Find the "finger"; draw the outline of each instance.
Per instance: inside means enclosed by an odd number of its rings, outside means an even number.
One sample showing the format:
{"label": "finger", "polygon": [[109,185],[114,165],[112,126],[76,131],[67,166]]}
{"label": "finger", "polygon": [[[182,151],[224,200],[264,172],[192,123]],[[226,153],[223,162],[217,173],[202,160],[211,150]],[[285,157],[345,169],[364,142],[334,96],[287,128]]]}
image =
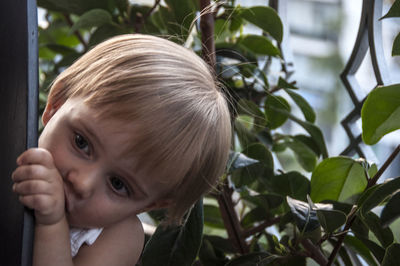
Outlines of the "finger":
{"label": "finger", "polygon": [[19,167],[13,172],[12,176],[12,180],[15,182],[21,182],[25,180],[41,179],[44,180],[51,180],[51,177],[49,177],[49,170],[45,167],[41,165],[23,165]]}
{"label": "finger", "polygon": [[49,207],[53,205],[53,202],[51,198],[47,195],[23,195],[19,196],[19,201],[25,206],[31,209],[33,209],[40,212],[44,214],[49,208]]}
{"label": "finger", "polygon": [[28,181],[21,182],[19,183],[15,183],[13,186],[13,191],[18,194],[22,196],[33,195],[43,194],[44,195],[50,195],[54,193],[51,188],[50,184],[48,182],[40,180],[30,180]]}
{"label": "finger", "polygon": [[53,158],[51,154],[48,150],[41,148],[31,148],[22,153],[17,159],[17,163],[18,165],[39,164],[43,165],[49,168],[54,168],[54,162]]}

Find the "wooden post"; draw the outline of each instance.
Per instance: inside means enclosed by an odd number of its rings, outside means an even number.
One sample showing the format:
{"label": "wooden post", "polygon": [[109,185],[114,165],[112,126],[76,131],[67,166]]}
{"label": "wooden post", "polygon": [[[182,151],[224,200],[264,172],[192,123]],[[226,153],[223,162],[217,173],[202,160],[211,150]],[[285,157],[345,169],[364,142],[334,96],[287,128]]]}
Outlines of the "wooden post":
{"label": "wooden post", "polygon": [[29,211],[25,211],[23,207],[18,201],[17,196],[10,191],[12,186],[11,175],[16,166],[16,159],[18,155],[28,148],[37,145],[37,137],[38,72],[37,18],[36,0],[0,0],[0,7],[0,122],[1,126],[0,135],[0,176],[1,180],[0,191],[0,265],[21,265],[26,266],[31,265],[33,232],[33,218]]}

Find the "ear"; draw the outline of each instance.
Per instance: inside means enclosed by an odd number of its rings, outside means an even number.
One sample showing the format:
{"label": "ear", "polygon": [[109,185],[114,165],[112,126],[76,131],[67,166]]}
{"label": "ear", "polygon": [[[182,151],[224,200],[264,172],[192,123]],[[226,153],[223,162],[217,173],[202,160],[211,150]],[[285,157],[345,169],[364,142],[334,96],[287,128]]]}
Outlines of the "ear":
{"label": "ear", "polygon": [[[64,97],[59,96],[64,94],[62,93],[64,85],[62,81],[57,81],[52,85],[51,90],[54,93],[50,93],[48,97],[46,106],[42,116],[42,122],[44,126],[45,126],[52,117],[57,111],[64,103],[65,101]],[[57,97],[55,96],[53,95],[57,95]]]}
{"label": "ear", "polygon": [[59,100],[57,101],[52,100],[54,99],[49,98],[46,105],[45,109],[42,116],[42,122],[45,127],[48,122],[62,105],[63,105],[64,101]]}

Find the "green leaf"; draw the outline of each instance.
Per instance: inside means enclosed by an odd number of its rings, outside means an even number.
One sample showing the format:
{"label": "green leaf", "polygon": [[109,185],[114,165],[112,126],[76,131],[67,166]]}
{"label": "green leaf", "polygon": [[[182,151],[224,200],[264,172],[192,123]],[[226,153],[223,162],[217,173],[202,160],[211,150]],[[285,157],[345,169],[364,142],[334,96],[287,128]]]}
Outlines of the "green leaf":
{"label": "green leaf", "polygon": [[303,121],[294,116],[285,110],[272,107],[270,108],[274,108],[275,111],[280,113],[285,114],[293,121],[297,123],[305,129],[310,135],[313,139],[314,141],[317,145],[319,150],[323,157],[323,158],[327,158],[328,154],[323,135],[321,130],[316,126],[306,121]]}
{"label": "green leaf", "polygon": [[392,231],[394,235],[396,243],[400,243],[400,219],[396,219],[396,220],[392,222],[389,226],[389,227]]}
{"label": "green leaf", "polygon": [[44,44],[43,46],[47,47],[48,48],[54,52],[58,54],[65,55],[71,54],[72,53],[76,53],[76,51],[70,47],[62,45],[56,44]]}
{"label": "green leaf", "polygon": [[63,21],[56,20],[56,21],[50,24],[48,28],[44,29],[39,29],[39,43],[40,45],[47,44],[54,44],[66,46],[72,48],[76,47],[80,43],[79,39],[74,35],[70,35],[69,32],[70,27]]}
{"label": "green leaf", "polygon": [[382,264],[382,266],[394,266],[399,264],[400,258],[400,244],[396,243],[391,244],[386,250],[384,258]]}
{"label": "green leaf", "polygon": [[193,0],[165,0],[166,3],[172,12],[178,25],[180,26],[180,32],[176,32],[185,39],[188,34],[190,25],[194,21],[195,17],[196,8],[195,1]]}
{"label": "green leaf", "polygon": [[76,53],[71,53],[66,55],[56,64],[56,68],[64,67],[68,67],[69,66],[78,59],[81,55],[80,53],[74,52]]}
{"label": "green leaf", "polygon": [[[258,142],[257,141],[256,135],[252,132],[251,132],[247,126],[251,127],[252,126],[252,118],[248,116],[244,116],[243,115],[239,116],[235,119],[234,128],[235,131],[242,147],[244,147],[252,143]],[[251,125],[247,125],[250,123]]]}
{"label": "green leaf", "polygon": [[399,217],[400,217],[400,207],[399,209],[400,203],[400,192],[396,192],[390,199],[385,206],[381,213],[380,219],[383,227],[387,227]]}
{"label": "green leaf", "polygon": [[267,220],[269,217],[268,213],[262,208],[261,207],[257,207],[257,208],[252,209],[244,215],[240,222],[244,229],[245,228],[250,228],[256,222],[261,222]]}
{"label": "green leaf", "polygon": [[316,165],[317,161],[317,156],[313,150],[308,146],[302,142],[298,141],[294,138],[291,138],[293,139],[285,144],[290,148],[290,149],[294,151],[296,158],[299,163],[303,168],[305,170],[309,172],[313,171]]}
{"label": "green leaf", "polygon": [[249,8],[243,8],[241,11],[241,15],[244,19],[260,28],[271,35],[273,38],[279,42],[281,42],[283,37],[283,25],[279,16],[274,9],[266,6],[254,6]]}
{"label": "green leaf", "polygon": [[89,44],[89,46],[93,46],[101,42],[114,36],[128,33],[128,32],[124,30],[124,29],[113,24],[104,24],[96,29],[90,37]]}
{"label": "green leaf", "polygon": [[215,42],[216,43],[222,43],[226,41],[231,36],[231,32],[229,30],[229,22],[225,19],[219,18],[215,20],[214,24]]}
{"label": "green leaf", "polygon": [[253,127],[253,131],[258,132],[262,130],[265,126],[267,122],[267,119],[265,115],[255,103],[251,101],[244,99],[240,99],[237,105],[237,110],[239,114],[242,114],[250,116],[254,118]]}
{"label": "green leaf", "polygon": [[340,201],[353,200],[350,198],[360,193],[365,189],[367,182],[363,167],[361,166],[359,162],[347,157],[332,157],[322,161],[316,168],[313,173],[311,179],[311,197],[314,202],[319,202],[323,200],[331,200]]}
{"label": "green leaf", "polygon": [[228,165],[227,170],[229,172],[231,172],[237,169],[243,168],[259,162],[259,161],[248,157],[242,153],[236,152],[231,151],[229,155]]}
{"label": "green leaf", "polygon": [[389,245],[393,243],[394,239],[393,233],[392,232],[390,228],[382,228],[379,218],[377,215],[371,212],[369,212],[364,215],[364,220],[370,230],[372,231],[383,247],[387,248]]}
{"label": "green leaf", "polygon": [[224,57],[230,58],[244,62],[248,63],[251,62],[257,62],[257,57],[254,53],[244,46],[237,43],[222,42],[220,43],[215,43],[217,54]]}
{"label": "green leaf", "polygon": [[306,195],[310,193],[310,181],[306,177],[302,175],[298,172],[289,172],[284,174],[273,176],[270,181],[270,188],[272,192],[277,193],[284,197],[289,196],[292,198],[305,201],[306,199]]}
{"label": "green leaf", "polygon": [[223,252],[228,253],[235,253],[235,250],[233,246],[232,247],[232,242],[228,239],[223,238],[223,237],[211,235],[204,235],[203,238],[203,240],[207,240],[211,243],[214,248]]}
{"label": "green leaf", "polygon": [[[343,247],[339,249],[339,255],[343,262],[345,266],[360,265],[362,265],[358,257],[356,256],[352,257],[353,261],[354,259],[354,265],[348,253],[349,251],[347,248]],[[333,242],[333,245],[337,244],[335,243],[337,242],[333,241],[330,239],[330,242]]]}
{"label": "green leaf", "polygon": [[351,227],[351,229],[355,236],[360,239],[363,238],[368,238],[369,232],[369,230],[367,226],[360,215],[358,217],[357,215]]}
{"label": "green leaf", "polygon": [[93,27],[98,27],[103,25],[106,24],[112,23],[112,18],[110,13],[105,10],[101,9],[94,9],[85,13],[81,16],[80,17],[77,22],[74,23],[70,30],[70,34],[80,29],[89,29]]}
{"label": "green leaf", "polygon": [[279,127],[285,123],[288,118],[288,116],[286,113],[278,112],[275,109],[284,110],[287,112],[290,112],[290,106],[288,102],[284,98],[280,96],[268,95],[265,101],[265,112],[268,122],[268,127],[271,129],[275,129]]}
{"label": "green leaf", "polygon": [[316,119],[316,115],[313,109],[310,105],[301,95],[294,92],[291,90],[287,89],[285,90],[300,109],[302,112],[306,120],[311,123],[314,123]]}
{"label": "green leaf", "polygon": [[240,187],[247,186],[251,185],[255,180],[259,179],[263,179],[267,176],[273,175],[273,158],[271,152],[263,145],[259,143],[253,143],[244,148],[243,153],[247,156],[258,161],[259,162],[248,166],[244,168],[239,169],[233,172],[232,176],[232,180],[236,187]]}
{"label": "green leaf", "polygon": [[400,54],[400,32],[396,37],[393,43],[392,52],[392,56],[399,56]]}
{"label": "green leaf", "polygon": [[186,223],[182,226],[177,226],[164,228],[160,225],[154,234],[147,243],[144,249],[144,252],[142,256],[142,265],[146,266],[151,265],[159,265],[161,261],[163,265],[168,265],[172,266],[179,265],[191,265],[196,257],[200,247],[201,243],[203,228],[203,205],[201,200],[192,209]]}
{"label": "green leaf", "polygon": [[279,77],[277,87],[278,85],[278,88],[288,89],[297,90],[299,89],[291,83],[287,82],[286,80],[281,77]]}
{"label": "green leaf", "polygon": [[287,196],[287,202],[289,206],[297,226],[301,232],[311,232],[315,230],[320,227],[320,224],[317,217],[316,211],[311,209],[308,203],[294,199],[290,198],[292,197]]}
{"label": "green leaf", "polygon": [[225,228],[224,225],[219,208],[215,206],[205,204],[204,207],[204,224],[210,227],[223,229]]}
{"label": "green leaf", "polygon": [[359,205],[361,209],[361,214],[365,214],[373,208],[377,206],[382,202],[389,196],[394,192],[399,189],[400,189],[400,178],[396,178],[394,179],[388,180],[384,183],[380,185],[374,190],[372,190],[363,202]]}
{"label": "green leaf", "polygon": [[400,17],[400,1],[398,0],[396,0],[393,4],[392,6],[386,15],[381,18],[382,19],[394,17]]}
{"label": "green leaf", "polygon": [[400,128],[400,83],[388,86],[380,86],[371,91],[366,100],[361,110],[362,126],[362,135],[363,141],[367,144],[372,145],[376,143],[385,135]]}
{"label": "green leaf", "polygon": [[202,244],[199,253],[199,258],[203,266],[204,265],[209,265],[224,266],[227,261],[227,260],[222,252],[218,252],[217,249],[216,251],[210,241],[207,239],[203,238]]}
{"label": "green leaf", "polygon": [[263,208],[265,212],[269,212],[270,210],[275,208],[279,206],[283,203],[283,199],[282,196],[280,196],[272,194],[262,194],[258,195],[247,195],[240,197],[247,202],[249,202],[256,206],[261,207]]}
{"label": "green leaf", "polygon": [[[181,36],[182,30],[183,30],[179,24],[176,20],[175,15],[171,9],[167,7],[163,6],[159,6],[158,10],[154,13],[154,14],[156,18],[154,21],[156,25],[161,28],[165,30],[166,31],[162,31],[162,33],[171,35],[175,37],[177,37]],[[175,42],[177,40],[171,39]]]}
{"label": "green leaf", "polygon": [[98,8],[102,9],[109,10],[109,0],[38,0],[37,2],[39,6],[52,11],[56,11],[64,13],[71,13],[75,14],[80,15],[90,10]]}
{"label": "green leaf", "polygon": [[256,160],[261,163],[266,167],[273,169],[274,165],[273,158],[271,152],[263,145],[259,143],[255,143],[246,147],[242,152],[246,155]]}
{"label": "green leaf", "polygon": [[271,265],[271,263],[275,260],[279,258],[279,256],[271,254],[267,252],[256,252],[244,255],[243,255],[232,260],[225,265],[226,266],[253,266],[255,265],[260,266],[264,266]]}
{"label": "green leaf", "polygon": [[333,232],[342,226],[346,221],[346,214],[340,211],[334,210],[327,210],[319,209],[321,210],[317,210],[317,213],[318,219],[321,225],[325,230],[326,232],[331,233]]}
{"label": "green leaf", "polygon": [[272,44],[272,43],[267,37],[260,35],[247,35],[239,39],[239,44],[240,44],[246,47],[251,51],[256,54],[262,55],[273,56],[279,56],[280,54],[280,50]]}
{"label": "green leaf", "polygon": [[375,242],[371,240],[367,237],[359,237],[357,236],[363,243],[371,252],[373,255],[378,261],[380,263],[382,262],[385,254],[385,249],[379,245]]}
{"label": "green leaf", "polygon": [[366,261],[368,265],[372,266],[376,266],[378,265],[375,259],[372,255],[369,250],[362,241],[353,236],[349,235],[347,235],[344,241],[345,245],[352,249],[352,250],[358,254]]}
{"label": "green leaf", "polygon": [[311,137],[306,135],[300,134],[298,135],[293,136],[293,138],[297,141],[301,142],[308,146],[317,156],[318,158],[321,154],[317,144],[314,141]]}

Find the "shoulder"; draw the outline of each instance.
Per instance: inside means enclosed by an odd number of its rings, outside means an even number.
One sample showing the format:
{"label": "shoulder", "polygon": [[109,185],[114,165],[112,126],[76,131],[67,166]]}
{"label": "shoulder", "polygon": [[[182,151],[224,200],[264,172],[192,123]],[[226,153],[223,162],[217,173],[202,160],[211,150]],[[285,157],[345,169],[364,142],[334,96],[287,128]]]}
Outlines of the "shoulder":
{"label": "shoulder", "polygon": [[104,229],[92,246],[82,246],[74,260],[75,264],[90,265],[134,265],[139,260],[144,244],[144,231],[141,222],[135,215]]}

